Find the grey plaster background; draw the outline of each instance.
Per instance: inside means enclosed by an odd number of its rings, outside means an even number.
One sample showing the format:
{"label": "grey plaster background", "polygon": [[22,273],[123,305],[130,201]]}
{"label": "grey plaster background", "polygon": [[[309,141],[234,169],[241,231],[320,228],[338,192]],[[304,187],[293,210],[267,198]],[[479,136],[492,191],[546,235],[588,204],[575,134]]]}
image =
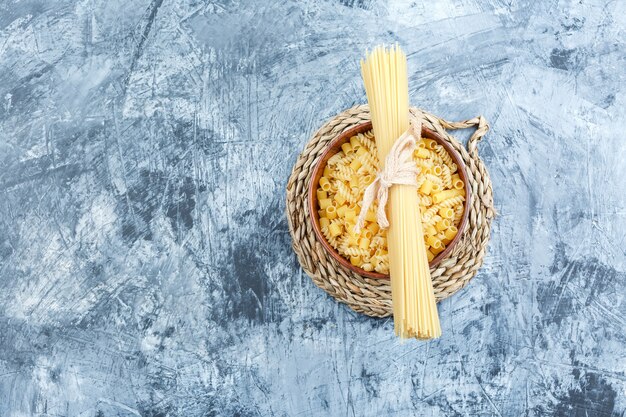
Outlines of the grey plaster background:
{"label": "grey plaster background", "polygon": [[[624,416],[626,411],[626,242],[625,151],[626,2],[620,0],[532,1],[479,0],[411,1],[209,1],[62,1],[24,0],[0,4],[0,416],[475,416]],[[381,42],[398,42],[408,51],[412,103],[451,120],[484,114],[494,127],[480,148],[492,176],[499,215],[493,226],[491,249],[481,273],[463,290],[440,305],[444,335],[439,341],[399,343],[392,333],[392,322],[359,316],[324,294],[302,273],[291,250],[284,209],[284,189],[291,167],[310,134],[332,115],[365,99],[357,62],[366,48]]]}

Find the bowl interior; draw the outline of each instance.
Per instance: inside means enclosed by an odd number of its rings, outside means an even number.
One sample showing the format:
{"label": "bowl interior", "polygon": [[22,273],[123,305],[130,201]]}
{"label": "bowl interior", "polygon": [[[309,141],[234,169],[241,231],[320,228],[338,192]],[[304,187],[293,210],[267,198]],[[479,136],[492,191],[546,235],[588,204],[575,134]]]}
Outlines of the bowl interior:
{"label": "bowl interior", "polygon": [[[362,276],[379,279],[389,279],[389,275],[383,274],[373,271],[369,272],[353,265],[336,251],[326,240],[322,234],[317,213],[318,205],[316,189],[328,159],[340,150],[341,146],[353,136],[357,134],[366,132],[372,129],[371,121],[354,127],[337,136],[326,148],[318,160],[310,180],[308,192],[309,209],[315,234],[325,250],[329,252],[334,259],[345,267]],[[457,234],[444,251],[440,252],[429,264],[431,268],[435,266],[450,253],[456,244],[460,240],[465,229],[469,213],[470,201],[469,183],[464,162],[451,145],[435,132],[422,126],[422,137],[432,139],[443,146],[450,155],[458,168],[458,173],[465,186],[465,200],[463,214],[459,224]]]}

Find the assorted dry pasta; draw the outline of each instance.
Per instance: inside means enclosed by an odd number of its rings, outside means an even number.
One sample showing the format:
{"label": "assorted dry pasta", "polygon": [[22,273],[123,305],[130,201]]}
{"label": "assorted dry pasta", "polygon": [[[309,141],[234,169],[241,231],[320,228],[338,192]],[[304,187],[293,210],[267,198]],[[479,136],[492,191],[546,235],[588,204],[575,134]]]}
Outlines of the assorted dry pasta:
{"label": "assorted dry pasta", "polygon": [[[317,191],[319,222],[322,233],[331,246],[354,265],[366,271],[374,271],[385,274],[389,274],[389,258],[387,242],[387,231],[380,228],[376,220],[376,202],[367,213],[365,226],[359,233],[355,233],[355,225],[360,212],[360,206],[366,187],[374,181],[379,170],[379,163],[374,135],[372,130],[351,137],[349,141],[343,144],[340,151],[330,157],[319,181]],[[416,209],[420,211],[427,258],[429,262],[445,249],[456,235],[463,214],[465,197],[464,183],[458,173],[458,168],[444,147],[432,139],[423,138],[417,142],[417,147],[413,154],[415,162],[420,170],[417,180],[419,205]]]}

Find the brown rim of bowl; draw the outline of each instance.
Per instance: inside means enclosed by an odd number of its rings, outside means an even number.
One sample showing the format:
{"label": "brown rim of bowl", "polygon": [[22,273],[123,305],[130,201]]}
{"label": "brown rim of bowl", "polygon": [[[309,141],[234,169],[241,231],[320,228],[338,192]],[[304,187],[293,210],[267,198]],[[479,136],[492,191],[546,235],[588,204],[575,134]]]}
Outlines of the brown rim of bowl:
{"label": "brown rim of bowl", "polygon": [[[389,279],[389,275],[373,271],[369,272],[353,265],[329,244],[322,233],[319,223],[317,195],[317,185],[329,158],[339,150],[342,144],[346,142],[354,135],[372,130],[372,122],[367,122],[356,126],[338,135],[326,148],[317,161],[310,180],[308,191],[309,210],[313,221],[313,229],[318,239],[326,251],[341,265],[362,276],[378,279]],[[440,252],[429,264],[430,268],[435,266],[450,253],[461,237],[466,227],[468,219],[471,195],[469,191],[469,181],[466,172],[466,165],[456,151],[437,133],[422,126],[422,137],[433,139],[443,146],[457,165],[459,176],[464,183],[465,189],[465,201],[463,214],[459,225],[457,234],[444,251]]]}

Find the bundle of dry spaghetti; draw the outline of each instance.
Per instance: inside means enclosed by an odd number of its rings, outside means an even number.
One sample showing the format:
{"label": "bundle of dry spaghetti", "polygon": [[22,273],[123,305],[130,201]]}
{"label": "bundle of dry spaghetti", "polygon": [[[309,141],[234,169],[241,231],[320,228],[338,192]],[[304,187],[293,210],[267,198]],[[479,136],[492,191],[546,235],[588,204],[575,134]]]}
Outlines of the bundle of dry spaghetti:
{"label": "bundle of dry spaghetti", "polygon": [[[436,338],[442,334],[435,301],[423,236],[422,225],[419,212],[414,209],[419,205],[418,196],[414,186],[398,183],[389,188],[388,208],[389,218],[388,243],[395,333],[402,338]],[[398,46],[390,49],[379,47],[368,53],[365,60],[360,63],[369,105],[379,160],[389,162],[388,155],[396,142],[406,137],[406,133],[409,129],[409,110],[407,64],[405,55]],[[413,131],[419,136],[419,127]]]}

